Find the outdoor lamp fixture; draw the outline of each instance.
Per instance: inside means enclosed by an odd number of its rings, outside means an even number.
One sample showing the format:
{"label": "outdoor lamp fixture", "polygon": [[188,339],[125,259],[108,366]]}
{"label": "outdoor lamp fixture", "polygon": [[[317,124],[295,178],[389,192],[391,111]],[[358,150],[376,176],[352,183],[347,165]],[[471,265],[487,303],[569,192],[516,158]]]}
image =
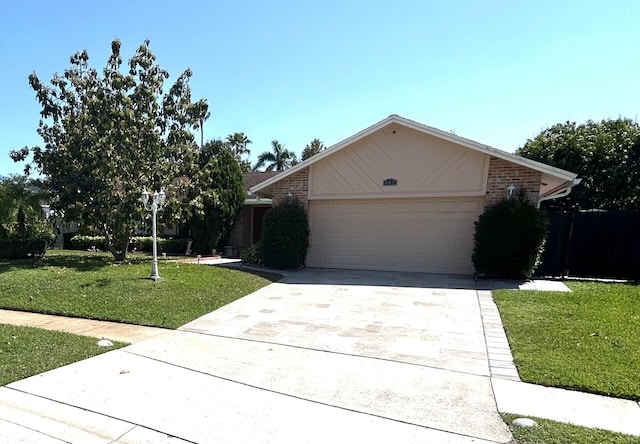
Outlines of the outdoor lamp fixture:
{"label": "outdoor lamp fixture", "polygon": [[516,187],[513,183],[507,187],[507,199],[509,200],[512,196],[515,190],[516,190]]}
{"label": "outdoor lamp fixture", "polygon": [[146,210],[152,212],[152,225],[153,247],[153,259],[150,279],[154,281],[162,280],[158,273],[157,248],[157,242],[156,215],[158,210],[160,210],[165,202],[166,195],[163,189],[159,192],[155,192],[151,195],[143,188],[141,199]]}

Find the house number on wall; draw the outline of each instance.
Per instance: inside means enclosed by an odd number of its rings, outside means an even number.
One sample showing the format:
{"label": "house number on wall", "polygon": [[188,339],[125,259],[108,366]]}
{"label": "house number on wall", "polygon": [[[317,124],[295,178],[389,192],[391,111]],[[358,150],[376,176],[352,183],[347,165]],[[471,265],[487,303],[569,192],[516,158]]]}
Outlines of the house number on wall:
{"label": "house number on wall", "polygon": [[383,180],[383,186],[396,186],[397,184],[397,179],[390,178]]}

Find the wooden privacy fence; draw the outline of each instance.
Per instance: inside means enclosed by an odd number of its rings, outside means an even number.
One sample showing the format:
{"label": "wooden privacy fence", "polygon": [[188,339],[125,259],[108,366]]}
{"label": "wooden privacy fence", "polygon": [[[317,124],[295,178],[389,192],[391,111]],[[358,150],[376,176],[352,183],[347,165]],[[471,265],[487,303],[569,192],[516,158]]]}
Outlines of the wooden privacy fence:
{"label": "wooden privacy fence", "polygon": [[550,227],[541,264],[536,271],[536,275],[629,279],[640,280],[640,211],[623,211],[576,210],[570,211],[549,213]]}

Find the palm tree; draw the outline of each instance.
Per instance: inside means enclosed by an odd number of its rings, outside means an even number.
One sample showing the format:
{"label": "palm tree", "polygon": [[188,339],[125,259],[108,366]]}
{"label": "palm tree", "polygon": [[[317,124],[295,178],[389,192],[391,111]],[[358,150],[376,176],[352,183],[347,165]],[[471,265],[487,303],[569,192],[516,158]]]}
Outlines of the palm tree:
{"label": "palm tree", "polygon": [[200,132],[200,148],[204,147],[204,129],[203,131],[205,121],[208,120],[211,114],[208,110],[208,105],[206,100],[202,100],[194,104],[195,111],[199,117],[198,118],[199,125],[198,125]]}
{"label": "palm tree", "polygon": [[251,168],[250,163],[248,159],[243,159],[242,156],[246,154],[248,158],[250,151],[248,145],[253,142],[242,132],[236,132],[227,136],[224,143],[229,148],[236,158],[241,168],[242,172],[249,172]]}
{"label": "palm tree", "polygon": [[248,145],[253,142],[242,132],[235,132],[237,133],[229,134],[226,138],[225,143],[240,162],[242,156],[246,154],[247,156],[250,155],[250,151]]}
{"label": "palm tree", "polygon": [[326,149],[325,145],[320,140],[316,138],[307,145],[305,147],[302,152],[301,159],[303,161],[322,151]]}
{"label": "palm tree", "polygon": [[259,155],[256,163],[253,168],[255,172],[267,164],[265,171],[281,171],[291,167],[298,163],[297,157],[295,153],[286,149],[282,144],[276,140],[271,141],[272,147],[272,151],[265,152]]}

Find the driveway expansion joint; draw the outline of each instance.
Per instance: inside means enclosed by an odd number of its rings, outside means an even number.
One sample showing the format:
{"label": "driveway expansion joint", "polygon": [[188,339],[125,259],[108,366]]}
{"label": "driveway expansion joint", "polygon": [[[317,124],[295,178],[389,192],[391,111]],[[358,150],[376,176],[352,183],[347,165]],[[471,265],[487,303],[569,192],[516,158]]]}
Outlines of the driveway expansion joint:
{"label": "driveway expansion joint", "polygon": [[[473,439],[479,439],[474,435],[451,431],[444,428],[431,426],[412,421],[392,417],[373,412],[318,400],[281,391],[223,376],[166,361],[143,354],[130,351],[125,349],[121,349],[116,351],[130,354],[139,358],[151,360],[166,365],[211,377],[234,384],[238,384],[248,388],[271,393],[277,395],[327,407],[351,412],[357,414],[373,417],[430,430],[441,432],[456,436]],[[246,341],[269,345],[273,345],[285,347],[293,347],[285,344],[272,343],[250,339],[237,338],[214,335],[205,335],[218,338],[231,340],[240,339]],[[380,359],[378,358],[344,354],[330,351],[325,351],[333,354],[350,356],[359,359]],[[384,360],[394,364],[406,364],[411,366],[432,368],[431,367],[398,361]],[[324,351],[293,346],[295,348],[313,352]],[[477,375],[473,375],[461,372],[451,371],[446,371],[448,372],[464,374],[469,376],[487,378]],[[141,423],[133,426],[138,426],[145,427]]]}
{"label": "driveway expansion joint", "polygon": [[[314,352],[318,352],[349,357],[359,359],[366,359],[393,363],[424,368],[442,370],[456,374],[475,376],[489,379],[492,375],[481,375],[473,372],[469,372],[455,369],[444,369],[436,365],[431,365],[415,362],[410,362],[403,360],[360,354],[350,353],[333,350],[323,349],[263,340],[252,338],[247,338],[208,333],[197,329],[180,329],[174,331],[213,337],[224,339],[243,341],[283,347],[292,348]],[[143,356],[129,351],[125,347],[122,351],[136,355]]]}

